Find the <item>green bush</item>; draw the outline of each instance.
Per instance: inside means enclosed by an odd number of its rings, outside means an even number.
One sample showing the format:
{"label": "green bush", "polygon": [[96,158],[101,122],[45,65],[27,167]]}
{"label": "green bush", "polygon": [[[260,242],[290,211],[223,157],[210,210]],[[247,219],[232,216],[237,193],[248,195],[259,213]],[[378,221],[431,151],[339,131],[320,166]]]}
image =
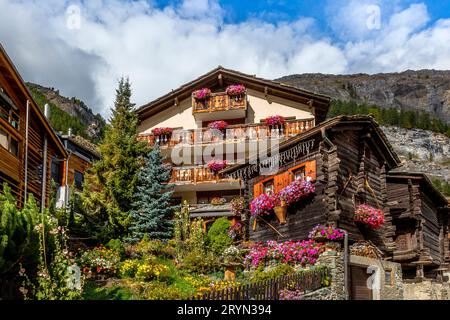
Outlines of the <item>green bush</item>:
{"label": "green bush", "polygon": [[106,245],[106,247],[112,250],[117,252],[122,257],[124,257],[125,253],[125,249],[120,239],[111,239]]}
{"label": "green bush", "polygon": [[232,240],[228,234],[228,230],[231,226],[231,222],[225,217],[221,217],[214,222],[209,230],[207,234],[206,241],[208,246],[217,254],[222,254],[224,250],[232,244]]}
{"label": "green bush", "polygon": [[221,267],[218,257],[212,252],[209,252],[205,254],[201,254],[193,251],[187,254],[184,258],[181,265],[184,270],[197,274],[206,274],[218,271]]}

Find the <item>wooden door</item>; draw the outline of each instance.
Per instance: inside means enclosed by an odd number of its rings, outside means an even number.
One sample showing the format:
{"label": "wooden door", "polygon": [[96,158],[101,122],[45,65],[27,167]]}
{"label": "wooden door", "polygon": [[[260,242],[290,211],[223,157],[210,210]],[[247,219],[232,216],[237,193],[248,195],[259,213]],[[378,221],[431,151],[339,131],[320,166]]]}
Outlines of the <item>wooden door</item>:
{"label": "wooden door", "polygon": [[372,291],[367,285],[367,281],[370,275],[366,272],[366,268],[362,267],[355,266],[351,266],[350,269],[351,282],[350,291],[350,296],[352,300],[372,300]]}

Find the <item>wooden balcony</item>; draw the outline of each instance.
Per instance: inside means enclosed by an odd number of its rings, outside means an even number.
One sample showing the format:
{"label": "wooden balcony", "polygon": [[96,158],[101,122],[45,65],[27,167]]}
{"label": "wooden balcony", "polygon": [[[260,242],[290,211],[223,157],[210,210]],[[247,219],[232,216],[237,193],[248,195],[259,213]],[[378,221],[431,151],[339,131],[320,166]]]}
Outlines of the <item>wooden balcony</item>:
{"label": "wooden balcony", "polygon": [[195,167],[176,167],[172,169],[172,176],[169,182],[175,185],[175,191],[202,191],[226,189],[239,189],[240,185],[240,180],[223,178],[213,173],[209,168],[202,166],[197,166]]}
{"label": "wooden balcony", "polygon": [[218,92],[216,93],[212,93],[208,99],[201,101],[192,98],[193,114],[196,119],[202,121],[223,120],[230,119],[245,118],[247,107],[247,98],[246,93],[238,97],[232,97],[223,92]]}
{"label": "wooden balcony", "polygon": [[252,124],[232,125],[228,127],[225,136],[220,136],[214,135],[212,131],[206,128],[195,130],[175,130],[171,137],[167,136],[163,137],[156,137],[152,135],[140,135],[137,139],[147,141],[151,145],[157,143],[162,147],[173,147],[177,145],[198,145],[225,142],[227,143],[268,139],[286,139],[294,136],[314,127],[314,119],[306,120],[290,120],[286,122],[284,126],[279,128],[270,128],[265,124]]}

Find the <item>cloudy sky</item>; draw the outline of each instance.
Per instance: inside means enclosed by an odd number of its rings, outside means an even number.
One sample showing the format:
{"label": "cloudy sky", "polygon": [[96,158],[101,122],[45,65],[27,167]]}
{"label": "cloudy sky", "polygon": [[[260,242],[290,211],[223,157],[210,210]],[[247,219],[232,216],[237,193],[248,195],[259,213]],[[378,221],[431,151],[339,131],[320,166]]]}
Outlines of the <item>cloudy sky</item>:
{"label": "cloudy sky", "polygon": [[25,80],[60,89],[62,95],[81,98],[95,111],[107,117],[114,98],[114,92],[119,76],[129,76],[133,85],[135,102],[140,105],[152,100],[219,65],[270,79],[290,74],[315,72],[341,74],[391,72],[422,68],[450,69],[450,1],[368,0],[250,0],[157,0],[151,1],[109,0],[70,1],[58,0],[0,0],[0,41],[15,63]]}

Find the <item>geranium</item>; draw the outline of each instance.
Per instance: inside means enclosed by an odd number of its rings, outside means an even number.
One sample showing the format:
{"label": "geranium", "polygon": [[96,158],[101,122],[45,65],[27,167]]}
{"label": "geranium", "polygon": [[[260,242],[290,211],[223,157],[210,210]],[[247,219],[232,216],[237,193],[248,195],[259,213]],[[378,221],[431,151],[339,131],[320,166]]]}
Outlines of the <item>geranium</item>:
{"label": "geranium", "polygon": [[220,170],[224,169],[227,165],[227,161],[225,160],[211,160],[207,165],[210,170],[214,173],[218,173]]}
{"label": "geranium", "polygon": [[224,130],[228,127],[228,123],[226,121],[220,120],[218,121],[214,121],[209,123],[208,126],[211,129],[220,130],[220,131]]}
{"label": "geranium", "polygon": [[275,116],[270,116],[265,119],[265,123],[270,126],[281,125],[282,125],[286,122],[285,121],[284,117],[283,117],[279,115],[273,115]]}
{"label": "geranium", "polygon": [[343,230],[339,229],[336,228],[332,226],[316,225],[310,232],[308,237],[311,239],[319,239],[321,238],[329,240],[339,240],[343,239],[345,234]]}
{"label": "geranium", "polygon": [[203,89],[196,90],[192,93],[193,97],[198,100],[203,100],[208,98],[211,94],[211,90],[208,88],[201,88]]}
{"label": "geranium", "polygon": [[361,204],[356,207],[355,213],[355,217],[354,219],[355,221],[364,223],[368,225],[372,228],[375,229],[379,228],[383,225],[384,221],[385,220],[383,211],[379,209],[377,209],[367,204]]}
{"label": "geranium", "polygon": [[301,199],[315,192],[314,184],[310,181],[296,179],[290,184],[281,190],[279,192],[276,197],[276,205],[281,205],[283,201],[285,205],[290,205],[297,202]]}
{"label": "geranium", "polygon": [[306,240],[302,241],[286,241],[284,242],[268,241],[265,246],[260,243],[252,247],[250,251],[246,256],[244,260],[247,266],[257,267],[272,261],[285,264],[306,266],[307,265],[314,265],[323,249],[323,245],[312,240]]}
{"label": "geranium", "polygon": [[173,130],[172,128],[166,127],[161,127],[159,128],[155,128],[151,130],[152,134],[156,136],[161,135],[168,135],[172,134]]}
{"label": "geranium", "polygon": [[276,201],[276,196],[273,194],[266,194],[264,193],[259,196],[255,198],[251,201],[250,207],[251,215],[254,216],[269,215],[273,209],[275,205]]}
{"label": "geranium", "polygon": [[241,95],[246,92],[245,91],[246,89],[244,85],[240,84],[232,84],[234,85],[229,85],[226,89],[227,96],[228,95],[233,96],[237,96]]}

